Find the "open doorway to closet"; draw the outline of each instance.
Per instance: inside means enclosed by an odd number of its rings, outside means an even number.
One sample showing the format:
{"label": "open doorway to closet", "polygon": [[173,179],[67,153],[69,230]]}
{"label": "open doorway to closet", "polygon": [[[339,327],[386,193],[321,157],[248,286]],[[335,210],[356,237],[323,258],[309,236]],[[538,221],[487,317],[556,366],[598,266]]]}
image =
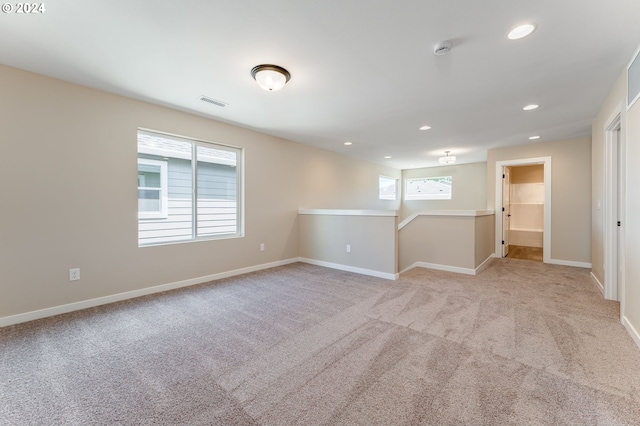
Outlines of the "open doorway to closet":
{"label": "open doorway to closet", "polygon": [[496,162],[496,252],[502,257],[517,258],[544,262],[549,264],[551,240],[551,157],[546,157],[537,158],[501,161]]}
{"label": "open doorway to closet", "polygon": [[505,167],[503,186],[503,204],[507,213],[504,223],[504,238],[503,253],[504,257],[543,262],[544,208],[544,165],[538,164],[520,166],[509,166]]}

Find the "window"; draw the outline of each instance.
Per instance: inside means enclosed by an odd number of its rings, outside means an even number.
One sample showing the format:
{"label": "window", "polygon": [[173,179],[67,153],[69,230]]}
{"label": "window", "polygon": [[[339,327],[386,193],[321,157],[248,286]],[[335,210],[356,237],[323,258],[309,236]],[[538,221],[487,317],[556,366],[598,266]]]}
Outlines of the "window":
{"label": "window", "polygon": [[138,130],[138,234],[139,246],[144,246],[205,239],[242,237],[241,182],[242,151],[236,148],[143,130]]}
{"label": "window", "polygon": [[384,200],[397,200],[397,179],[383,176],[379,176],[379,199]]}
{"label": "window", "polygon": [[405,200],[438,200],[451,199],[452,193],[452,176],[447,176],[445,177],[428,177],[422,178],[406,179],[405,184]]}
{"label": "window", "polygon": [[167,161],[162,161],[139,158],[138,161],[138,218],[167,218]]}

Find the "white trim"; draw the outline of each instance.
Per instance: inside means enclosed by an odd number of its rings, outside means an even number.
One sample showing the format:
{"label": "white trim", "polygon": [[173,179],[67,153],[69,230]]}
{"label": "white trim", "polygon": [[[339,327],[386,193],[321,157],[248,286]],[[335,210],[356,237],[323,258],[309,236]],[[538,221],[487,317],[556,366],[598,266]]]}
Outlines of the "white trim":
{"label": "white trim", "polygon": [[590,276],[594,282],[598,287],[601,293],[604,295],[604,287],[603,285],[593,272],[592,273],[591,271]]}
{"label": "white trim", "polygon": [[434,209],[430,210],[426,210],[417,212],[412,214],[402,221],[398,226],[399,230],[407,225],[419,216],[450,216],[471,217],[475,217],[492,215],[496,212],[493,210],[443,210]]}
{"label": "white trim", "polygon": [[[626,147],[624,134],[626,115],[624,108],[624,102],[620,102],[605,123],[603,131],[605,144],[604,149],[604,206],[603,223],[604,297],[609,300],[617,300],[621,302],[621,312],[623,312],[623,290],[618,295],[618,287],[624,289],[624,272],[622,274],[621,281],[618,286],[618,265],[622,264],[622,271],[624,271],[624,249],[625,240],[624,229],[626,225],[625,218],[625,179],[619,179],[620,175],[625,173],[625,166],[624,162]],[[622,223],[622,228],[619,233],[617,223],[619,219]],[[618,139],[614,141],[612,134],[617,131]],[[618,254],[618,247],[623,248]]]}
{"label": "white trim", "polygon": [[622,323],[638,347],[640,347],[640,333],[635,328],[628,320],[626,316],[622,316]]}
{"label": "white trim", "polygon": [[323,261],[300,257],[298,261],[314,265],[319,266],[350,272],[392,280],[396,280],[400,277],[398,273],[389,273],[378,271],[346,265]]}
{"label": "white trim", "polygon": [[[629,70],[635,61],[636,59],[640,59],[639,57],[640,53],[640,45],[636,50],[628,64],[625,70],[626,86],[628,87],[628,76]],[[640,92],[632,99],[627,99],[626,111],[630,110],[638,99],[640,99]],[[625,94],[625,99],[628,98],[628,88],[626,93]]]}
{"label": "white trim", "polygon": [[[541,157],[510,160],[496,161],[495,168],[495,212],[501,212],[502,206],[502,176],[504,167],[543,164],[544,170],[544,188],[545,193],[544,210],[543,253],[543,263],[551,263],[551,214],[551,193],[552,159],[550,155],[546,157]],[[495,253],[502,253],[502,214],[495,214]]]}
{"label": "white trim", "polygon": [[398,211],[394,210],[365,210],[333,209],[299,209],[298,214],[305,215],[325,215],[348,216],[373,216],[394,217],[398,217]]}
{"label": "white trim", "polygon": [[152,294],[181,288],[204,283],[230,277],[298,262],[299,258],[293,258],[239,269],[210,275],[141,289],[97,298],[82,301],[5,317],[0,317],[0,327],[2,327],[71,312],[130,299]]}
{"label": "white trim", "polygon": [[475,269],[459,267],[452,266],[439,264],[430,263],[418,261],[414,263],[400,272],[401,274],[406,272],[417,267],[429,269],[439,270],[449,272],[458,273],[468,275],[476,275]]}
{"label": "white trim", "polygon": [[402,273],[406,272],[417,267],[444,271],[463,274],[468,275],[477,275],[481,272],[488,267],[491,260],[496,257],[494,252],[475,269],[458,267],[454,266],[421,262],[419,261],[414,263],[400,272]]}
{"label": "white trim", "polygon": [[477,267],[475,269],[475,274],[473,275],[477,275],[479,274],[488,267],[492,259],[496,257],[494,252]]}
{"label": "white trim", "polygon": [[576,267],[592,269],[592,263],[586,262],[570,261],[566,260],[550,259],[544,263],[559,265]]}

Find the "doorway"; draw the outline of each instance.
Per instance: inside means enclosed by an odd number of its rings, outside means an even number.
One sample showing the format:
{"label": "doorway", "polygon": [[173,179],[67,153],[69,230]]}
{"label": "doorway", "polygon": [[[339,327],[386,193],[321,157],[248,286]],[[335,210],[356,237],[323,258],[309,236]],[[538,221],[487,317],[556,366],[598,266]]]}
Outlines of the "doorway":
{"label": "doorway", "polygon": [[499,253],[503,257],[516,257],[542,261],[546,263],[550,263],[551,232],[551,157],[534,158],[500,161],[496,162],[496,233],[495,253]]}
{"label": "doorway", "polygon": [[541,163],[533,165],[511,166],[505,167],[503,183],[503,205],[508,213],[503,219],[503,239],[508,246],[506,257],[543,262],[544,204],[544,167]]}

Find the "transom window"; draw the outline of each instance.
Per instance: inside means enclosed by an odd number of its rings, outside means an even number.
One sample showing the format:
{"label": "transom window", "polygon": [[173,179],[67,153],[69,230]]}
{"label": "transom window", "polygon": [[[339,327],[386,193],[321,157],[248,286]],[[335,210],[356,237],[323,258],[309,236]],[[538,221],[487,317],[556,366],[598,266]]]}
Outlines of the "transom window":
{"label": "transom window", "polygon": [[444,200],[451,199],[452,195],[452,176],[445,176],[443,177],[430,177],[407,179],[405,181],[405,200]]}
{"label": "transom window", "polygon": [[242,211],[241,207],[242,171],[242,150],[237,148],[139,129],[138,134],[138,232],[139,246],[155,245],[204,239],[242,237]]}

